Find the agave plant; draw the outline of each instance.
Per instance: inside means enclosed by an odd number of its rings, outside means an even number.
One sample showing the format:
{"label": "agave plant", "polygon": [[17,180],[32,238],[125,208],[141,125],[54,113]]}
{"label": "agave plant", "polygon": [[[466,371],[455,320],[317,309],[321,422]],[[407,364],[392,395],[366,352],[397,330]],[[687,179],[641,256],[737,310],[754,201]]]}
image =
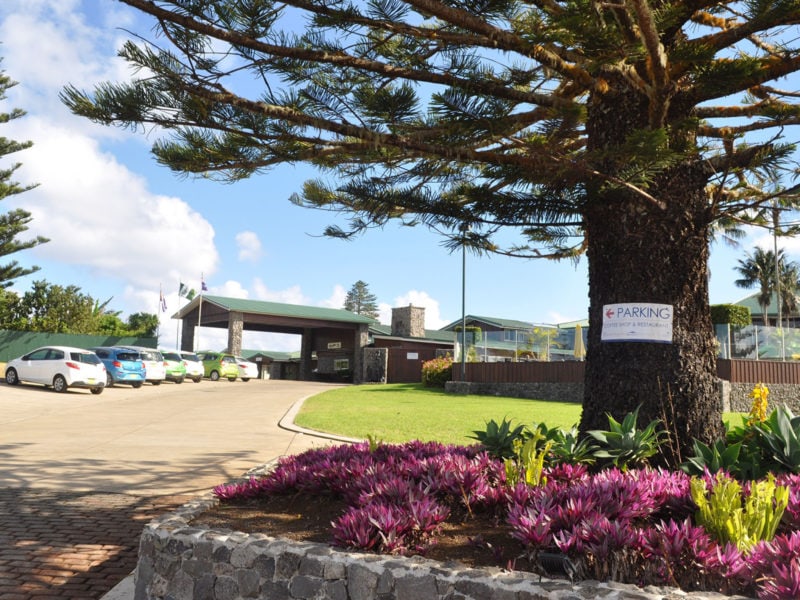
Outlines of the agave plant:
{"label": "agave plant", "polygon": [[522,441],[525,430],[525,425],[521,424],[512,429],[511,426],[511,421],[504,418],[500,425],[493,419],[487,422],[485,430],[476,430],[472,432],[476,435],[467,437],[478,440],[490,456],[501,459],[513,458],[516,454],[514,443],[516,440]]}
{"label": "agave plant", "polygon": [[680,469],[690,475],[702,475],[707,471],[713,474],[720,471],[724,471],[734,476],[739,476],[739,457],[742,446],[742,441],[728,445],[724,439],[718,439],[710,447],[699,440],[695,440],[693,445],[694,455],[680,465]]}
{"label": "agave plant", "polygon": [[607,414],[609,422],[609,430],[594,430],[586,432],[600,443],[600,448],[593,453],[595,457],[608,460],[615,466],[624,471],[633,466],[646,465],[648,458],[658,453],[660,446],[665,442],[666,432],[658,428],[660,421],[656,419],[652,421],[642,430],[637,427],[638,415],[641,404],[632,413],[628,413],[621,423],[615,420],[612,415]]}
{"label": "agave plant", "polygon": [[795,473],[800,473],[800,416],[794,416],[792,412],[787,406],[783,405],[772,412],[767,420],[755,425],[765,448],[771,454],[771,458],[778,464],[779,470]]}

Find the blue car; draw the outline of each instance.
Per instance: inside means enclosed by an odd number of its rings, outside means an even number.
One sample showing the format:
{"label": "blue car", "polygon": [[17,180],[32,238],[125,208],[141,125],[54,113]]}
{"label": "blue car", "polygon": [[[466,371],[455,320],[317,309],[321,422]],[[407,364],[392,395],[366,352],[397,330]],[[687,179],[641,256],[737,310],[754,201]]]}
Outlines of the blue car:
{"label": "blue car", "polygon": [[100,358],[106,368],[106,387],[111,387],[116,384],[127,384],[139,389],[145,381],[146,377],[145,365],[139,352],[130,348],[112,347],[95,347],[90,349]]}

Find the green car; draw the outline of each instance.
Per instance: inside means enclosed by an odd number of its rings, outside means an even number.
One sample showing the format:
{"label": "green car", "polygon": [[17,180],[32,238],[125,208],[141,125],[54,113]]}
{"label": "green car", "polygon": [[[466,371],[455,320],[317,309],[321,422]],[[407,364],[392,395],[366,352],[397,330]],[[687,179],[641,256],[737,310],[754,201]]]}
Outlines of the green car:
{"label": "green car", "polygon": [[183,382],[186,376],[186,365],[183,359],[177,351],[173,351],[161,350],[163,357],[166,370],[166,380],[179,384]]}
{"label": "green car", "polygon": [[239,376],[239,369],[234,355],[221,352],[206,351],[197,353],[204,364],[204,374],[213,381],[217,381],[221,378],[226,378],[230,381],[235,381]]}

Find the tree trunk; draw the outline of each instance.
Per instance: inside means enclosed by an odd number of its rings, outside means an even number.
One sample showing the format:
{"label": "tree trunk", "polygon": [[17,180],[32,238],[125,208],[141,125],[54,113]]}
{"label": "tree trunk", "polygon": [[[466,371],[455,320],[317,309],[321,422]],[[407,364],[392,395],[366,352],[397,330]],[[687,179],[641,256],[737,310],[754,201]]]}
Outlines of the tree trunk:
{"label": "tree trunk", "polygon": [[[707,443],[724,435],[716,371],[716,351],[708,299],[708,259],[709,209],[705,187],[709,176],[702,164],[688,160],[659,175],[649,191],[663,206],[627,190],[590,187],[584,215],[588,241],[590,322],[581,430],[608,429],[607,412],[619,420],[641,405],[639,427],[643,427],[653,419],[662,419],[672,441],[662,449],[663,464],[675,465],[689,457],[695,437]],[[619,303],[654,303],[670,305],[673,311],[673,342],[602,341],[603,306]],[[606,149],[622,141],[631,130],[646,123],[646,104],[638,97],[621,94],[589,109],[589,135],[595,146]],[[601,168],[608,172],[614,165],[604,164]]]}

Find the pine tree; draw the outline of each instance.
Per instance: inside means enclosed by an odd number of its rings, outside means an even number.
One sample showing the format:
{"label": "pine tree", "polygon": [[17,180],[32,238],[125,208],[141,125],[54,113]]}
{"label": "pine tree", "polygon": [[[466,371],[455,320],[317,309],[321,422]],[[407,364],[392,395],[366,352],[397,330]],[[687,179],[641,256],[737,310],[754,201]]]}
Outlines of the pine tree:
{"label": "pine tree", "polygon": [[[50,240],[41,236],[25,241],[19,241],[18,236],[28,230],[32,217],[28,211],[18,208],[0,215],[0,256],[6,256],[23,250],[31,248]],[[0,168],[0,200],[10,196],[25,192],[35,187],[35,185],[21,185],[11,179],[14,172],[20,167],[20,163],[16,163],[5,169]],[[17,260],[0,265],[0,287],[7,288],[11,286],[15,279],[31,274],[39,270],[38,266],[26,267],[20,266]],[[0,136],[0,157],[29,148],[33,142],[19,142]],[[17,84],[6,75],[4,71],[0,71],[0,100],[5,100],[7,90]],[[0,125],[27,114],[22,109],[14,109],[9,113],[0,113]]]}
{"label": "pine tree", "polygon": [[[574,259],[587,255],[589,280],[589,321],[582,431],[607,427],[607,412],[619,419],[639,407],[643,424],[667,414],[676,444],[664,453],[665,463],[690,455],[693,437],[710,444],[724,433],[717,389],[715,342],[708,302],[708,241],[714,224],[731,219],[748,220],[773,199],[757,183],[794,166],[789,134],[800,122],[798,86],[777,83],[800,69],[798,38],[790,33],[800,19],[798,1],[738,2],[728,0],[595,2],[585,0],[444,2],[440,0],[355,0],[345,3],[310,0],[121,0],[151,16],[163,36],[147,45],[139,34],[119,52],[143,76],[128,83],[105,83],[89,93],[67,86],[61,96],[74,112],[102,123],[147,129],[160,126],[173,134],[154,143],[156,159],[178,172],[238,181],[280,163],[309,162],[331,178],[307,182],[294,200],[298,204],[352,215],[347,225],[330,225],[326,233],[343,239],[394,219],[408,225],[425,225],[448,236],[448,247],[534,258]],[[668,304],[672,318],[672,343],[603,341],[603,318],[608,306],[623,303]]]}
{"label": "pine tree", "polygon": [[377,301],[377,297],[369,291],[368,284],[359,279],[350,289],[347,293],[344,303],[344,309],[354,313],[375,319],[379,316]]}

